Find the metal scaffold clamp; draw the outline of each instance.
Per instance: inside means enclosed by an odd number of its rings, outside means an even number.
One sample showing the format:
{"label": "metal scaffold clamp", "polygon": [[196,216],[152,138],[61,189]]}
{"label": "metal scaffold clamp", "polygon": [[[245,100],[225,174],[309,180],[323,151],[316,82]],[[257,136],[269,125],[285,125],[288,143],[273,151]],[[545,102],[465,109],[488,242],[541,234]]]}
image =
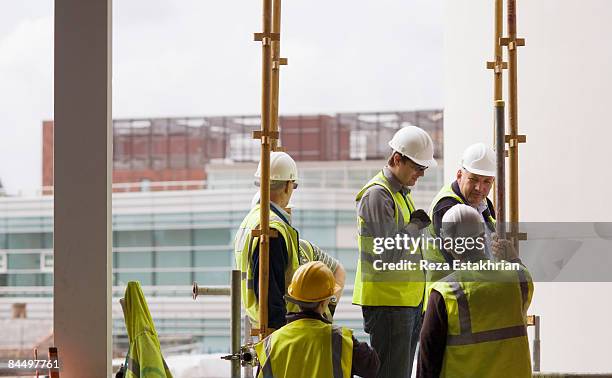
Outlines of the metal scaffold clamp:
{"label": "metal scaffold clamp", "polygon": [[490,61],[486,62],[486,68],[489,69],[493,69],[496,74],[498,74],[502,73],[502,70],[508,68],[508,63],[500,60],[495,60],[497,61]]}
{"label": "metal scaffold clamp", "polygon": [[269,44],[270,46],[272,41],[280,41],[280,33],[254,33],[254,41],[261,41],[263,45],[268,46]]}
{"label": "metal scaffold clamp", "polygon": [[288,65],[288,59],[286,58],[279,58],[278,60],[274,60],[272,63],[272,69],[276,69],[277,70],[279,69],[281,65]]}
{"label": "metal scaffold clamp", "polygon": [[499,44],[502,46],[507,46],[509,50],[514,50],[518,47],[521,46],[525,46],[525,39],[523,38],[516,38],[512,39],[510,38],[504,37],[499,39]]}
{"label": "metal scaffold clamp", "polygon": [[224,356],[221,357],[221,359],[231,361],[240,361],[240,365],[243,367],[251,366],[249,367],[259,366],[259,361],[256,352],[252,344],[242,345],[239,352]]}
{"label": "metal scaffold clamp", "polygon": [[508,143],[509,147],[513,147],[518,146],[519,143],[526,143],[527,139],[526,140],[526,135],[505,135],[505,142]]}
{"label": "metal scaffold clamp", "polygon": [[263,145],[264,144],[271,144],[272,139],[273,140],[278,140],[279,136],[279,132],[277,131],[269,131],[266,133],[260,130],[252,131],[252,135],[253,139],[260,139]]}

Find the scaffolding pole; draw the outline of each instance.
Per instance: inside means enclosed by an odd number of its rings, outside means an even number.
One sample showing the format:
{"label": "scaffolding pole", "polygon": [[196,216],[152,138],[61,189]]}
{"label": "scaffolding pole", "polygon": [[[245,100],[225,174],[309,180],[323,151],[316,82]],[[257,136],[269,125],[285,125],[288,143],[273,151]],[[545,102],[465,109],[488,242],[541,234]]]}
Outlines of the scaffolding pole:
{"label": "scaffolding pole", "polygon": [[524,240],[526,236],[519,233],[519,143],[526,142],[526,135],[519,135],[518,126],[518,94],[517,71],[517,47],[525,45],[525,40],[521,38],[517,38],[516,13],[516,0],[507,0],[507,21],[508,37],[500,40],[501,45],[507,46],[508,52],[508,61],[509,78],[508,82],[509,106],[508,116],[510,134],[505,136],[508,146],[509,168],[509,204],[510,228],[511,238],[518,253],[519,249],[519,240]]}
{"label": "scaffolding pole", "polygon": [[[502,160],[505,169],[505,141],[504,143],[505,129],[496,127],[499,124],[497,111],[498,109],[498,101],[503,101],[503,70],[508,68],[508,63],[503,61],[503,49],[501,43],[501,39],[503,36],[503,0],[495,0],[494,41],[494,60],[486,63],[487,69],[493,70],[494,77],[493,84],[493,101],[495,105],[493,139],[493,143],[499,150],[498,135],[501,135],[502,144],[501,147],[502,155],[497,154],[498,164]],[[498,194],[498,189],[493,194],[493,202],[496,210],[500,209],[500,202],[503,207],[506,203],[499,199]],[[498,188],[500,184],[500,176],[498,171],[496,182],[497,181]],[[501,188],[505,191],[505,182],[503,182]],[[497,212],[497,219],[500,220],[499,210]],[[501,130],[501,134],[497,133]],[[500,219],[505,221],[505,218]]]}
{"label": "scaffolding pole", "polygon": [[[273,0],[272,33],[278,35],[278,39],[272,39],[272,66],[271,81],[272,85],[271,90],[271,131],[278,132],[279,128],[279,92],[280,70],[280,65],[287,65],[287,58],[280,58],[280,43],[281,21],[281,0]],[[272,139],[271,144],[271,151],[282,151],[283,149],[278,146],[278,139]]]}
{"label": "scaffolding pole", "polygon": [[272,41],[279,39],[279,33],[272,33],[272,0],[263,0],[263,33],[255,33],[255,40],[262,42],[262,67],[261,130],[253,133],[253,138],[261,140],[260,175],[260,228],[252,231],[254,237],[259,237],[259,326],[258,333],[261,340],[268,335],[267,325],[268,321],[268,295],[269,273],[268,269],[269,263],[269,238],[275,236],[270,232],[269,225],[270,201],[270,156],[272,141],[278,138],[278,132],[271,131],[271,101],[272,83],[271,79],[272,69],[272,51],[271,47]]}
{"label": "scaffolding pole", "polygon": [[496,226],[496,233],[500,239],[506,239],[505,194],[505,143],[504,139],[505,133],[505,104],[503,100],[497,100],[495,103],[495,133],[496,139],[495,143],[496,151],[496,180],[495,193],[497,201],[496,213],[497,217]]}

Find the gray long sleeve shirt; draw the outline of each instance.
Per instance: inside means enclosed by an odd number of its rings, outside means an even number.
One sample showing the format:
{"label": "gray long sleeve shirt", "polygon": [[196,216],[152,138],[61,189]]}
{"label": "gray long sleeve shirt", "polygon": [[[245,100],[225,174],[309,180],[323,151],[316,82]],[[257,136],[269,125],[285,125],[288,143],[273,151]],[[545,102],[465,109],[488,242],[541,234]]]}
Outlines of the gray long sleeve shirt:
{"label": "gray long sleeve shirt", "polygon": [[[394,200],[386,189],[379,185],[375,185],[368,188],[357,205],[358,216],[364,220],[365,224],[365,229],[359,231],[363,235],[382,237],[394,236],[398,232],[395,223],[395,207]],[[388,167],[383,167],[383,173],[389,183],[390,188],[394,193],[401,192],[405,197],[410,191],[410,189],[402,185],[392,173]],[[403,229],[405,225],[403,217],[399,217],[400,219],[399,229]]]}

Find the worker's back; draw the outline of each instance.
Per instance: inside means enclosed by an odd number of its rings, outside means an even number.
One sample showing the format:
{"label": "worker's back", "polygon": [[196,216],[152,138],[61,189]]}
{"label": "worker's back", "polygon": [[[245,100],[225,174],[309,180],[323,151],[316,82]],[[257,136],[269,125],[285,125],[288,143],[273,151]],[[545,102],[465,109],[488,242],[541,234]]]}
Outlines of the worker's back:
{"label": "worker's back", "polygon": [[531,297],[532,287],[530,282],[519,283],[521,275],[515,271],[459,271],[434,284],[432,288],[440,293],[444,299],[448,320],[447,340],[441,376],[446,377],[531,377],[531,369],[528,343],[524,312],[528,306]]}
{"label": "worker's back", "polygon": [[353,353],[352,330],[327,324],[320,320],[307,318],[293,321],[279,329],[255,347],[261,365],[259,377],[307,378],[316,377],[324,378],[351,377],[352,351]]}

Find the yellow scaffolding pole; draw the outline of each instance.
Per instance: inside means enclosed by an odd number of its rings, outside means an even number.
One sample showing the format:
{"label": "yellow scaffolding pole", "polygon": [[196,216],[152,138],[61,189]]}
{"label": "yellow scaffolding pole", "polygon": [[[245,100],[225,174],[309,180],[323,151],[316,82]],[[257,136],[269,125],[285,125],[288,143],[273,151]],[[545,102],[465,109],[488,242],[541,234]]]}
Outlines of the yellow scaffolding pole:
{"label": "yellow scaffolding pole", "polygon": [[269,263],[269,238],[275,236],[270,232],[269,225],[270,203],[270,154],[273,141],[278,138],[278,132],[271,131],[271,101],[272,41],[280,39],[278,33],[272,33],[272,0],[263,0],[263,33],[255,33],[255,40],[262,42],[262,69],[261,130],[253,133],[253,138],[261,140],[261,153],[260,162],[261,166],[260,187],[260,228],[253,231],[253,236],[259,238],[259,321],[260,327],[257,331],[261,340],[268,335],[267,325],[268,321],[268,295],[269,273],[268,269]]}
{"label": "yellow scaffolding pole", "polygon": [[509,75],[508,86],[509,104],[508,119],[510,134],[505,136],[505,140],[508,145],[509,169],[509,199],[510,229],[511,237],[518,252],[519,244],[519,240],[524,240],[526,236],[519,233],[519,143],[526,143],[526,135],[520,135],[518,129],[518,95],[517,72],[517,47],[525,45],[525,40],[521,38],[517,38],[516,15],[516,0],[507,0],[507,21],[508,37],[500,39],[500,44],[507,47],[509,60],[508,65]]}

